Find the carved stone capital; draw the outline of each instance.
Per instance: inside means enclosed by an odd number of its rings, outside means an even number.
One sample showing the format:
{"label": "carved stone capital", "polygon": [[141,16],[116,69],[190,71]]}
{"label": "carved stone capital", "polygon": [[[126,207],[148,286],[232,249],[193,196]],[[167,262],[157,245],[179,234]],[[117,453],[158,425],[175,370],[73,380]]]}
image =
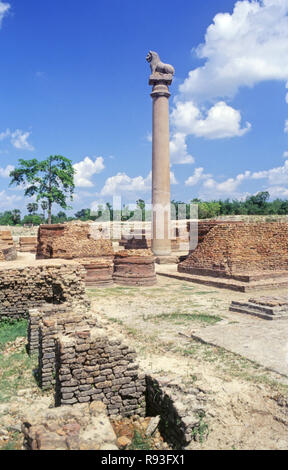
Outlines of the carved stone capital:
{"label": "carved stone capital", "polygon": [[155,84],[154,82],[153,87],[151,95],[152,98],[156,98],[162,96],[164,96],[168,98],[172,95],[170,94],[167,82],[162,81]]}
{"label": "carved stone capital", "polygon": [[159,84],[163,84],[167,86],[171,85],[172,84],[173,76],[172,74],[167,74],[157,73],[157,72],[151,75],[150,76],[149,81],[149,85],[152,86]]}

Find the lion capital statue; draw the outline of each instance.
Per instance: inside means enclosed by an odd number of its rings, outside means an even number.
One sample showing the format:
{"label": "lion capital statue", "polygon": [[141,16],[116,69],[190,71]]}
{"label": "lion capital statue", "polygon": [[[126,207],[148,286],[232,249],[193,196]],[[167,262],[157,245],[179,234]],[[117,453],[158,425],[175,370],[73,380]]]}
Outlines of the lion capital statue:
{"label": "lion capital statue", "polygon": [[146,58],[147,62],[151,64],[150,65],[152,75],[156,74],[154,73],[159,73],[165,75],[172,75],[172,77],[175,73],[175,70],[173,66],[169,64],[166,64],[161,61],[159,56],[157,52],[151,51],[150,50]]}

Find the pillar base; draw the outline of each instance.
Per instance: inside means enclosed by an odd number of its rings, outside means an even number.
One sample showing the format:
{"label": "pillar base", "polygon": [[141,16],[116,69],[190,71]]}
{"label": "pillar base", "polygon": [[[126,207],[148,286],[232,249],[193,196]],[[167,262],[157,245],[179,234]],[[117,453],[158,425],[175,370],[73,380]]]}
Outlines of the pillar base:
{"label": "pillar base", "polygon": [[174,255],[168,255],[166,256],[157,256],[155,262],[155,263],[160,264],[178,264],[179,262],[179,257]]}

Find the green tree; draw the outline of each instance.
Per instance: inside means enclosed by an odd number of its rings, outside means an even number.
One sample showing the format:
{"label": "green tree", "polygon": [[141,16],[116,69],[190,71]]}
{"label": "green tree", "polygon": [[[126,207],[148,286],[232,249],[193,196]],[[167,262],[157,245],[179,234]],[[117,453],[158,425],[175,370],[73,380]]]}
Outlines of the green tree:
{"label": "green tree", "polygon": [[43,211],[43,215],[44,221],[45,223],[46,217],[46,212],[48,208],[48,204],[46,200],[43,200],[41,203],[41,207]]}
{"label": "green tree", "polygon": [[27,206],[27,210],[30,216],[31,215],[35,215],[38,210],[38,204],[36,203],[29,203]]}
{"label": "green tree", "polygon": [[51,224],[52,205],[55,203],[64,209],[71,209],[67,204],[67,196],[72,202],[75,185],[74,184],[74,176],[75,172],[71,160],[59,155],[49,157],[45,160],[39,162],[37,159],[27,160],[19,159],[19,167],[14,169],[10,174],[11,180],[10,185],[16,184],[17,186],[22,185],[27,186],[25,190],[25,196],[30,197],[36,195],[36,201],[46,201],[48,205],[48,224]]}

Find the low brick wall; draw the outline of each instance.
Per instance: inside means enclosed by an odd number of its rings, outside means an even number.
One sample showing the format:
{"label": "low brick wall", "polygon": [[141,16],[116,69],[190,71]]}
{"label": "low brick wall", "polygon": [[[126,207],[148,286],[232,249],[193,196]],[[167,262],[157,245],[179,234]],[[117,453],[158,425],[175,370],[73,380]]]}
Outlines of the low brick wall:
{"label": "low brick wall", "polygon": [[38,367],[40,386],[45,390],[51,389],[56,383],[55,379],[57,366],[57,341],[60,335],[66,335],[73,334],[76,330],[89,332],[89,330],[97,325],[97,320],[92,318],[90,312],[76,312],[66,309],[66,311],[60,309],[57,311],[42,311],[42,316],[39,320],[38,335],[39,367]]}
{"label": "low brick wall", "polygon": [[73,307],[80,306],[89,307],[89,301],[85,292],[85,270],[81,265],[68,261],[64,263],[46,260],[48,261],[37,261],[25,266],[18,262],[2,263],[0,271],[0,319],[9,318],[17,319],[27,317],[29,309],[37,308],[44,303],[59,304],[66,302],[68,306]]}
{"label": "low brick wall", "polygon": [[202,398],[203,393],[195,387],[194,390],[190,385],[186,387],[173,379],[168,377],[160,380],[147,374],[146,379],[146,404],[148,416],[160,416],[159,430],[166,441],[175,449],[183,449],[193,440],[197,441],[206,439],[208,434],[209,421],[206,415],[206,397]]}
{"label": "low brick wall", "polygon": [[135,415],[145,416],[145,376],[138,371],[138,365],[135,361],[137,354],[119,339],[115,338],[111,339],[108,331],[102,328],[95,328],[87,332],[76,332],[74,336],[61,336],[58,343],[59,349],[59,374],[57,374],[57,389],[59,404],[73,404],[100,400],[106,404],[108,415],[114,415],[130,416]]}

